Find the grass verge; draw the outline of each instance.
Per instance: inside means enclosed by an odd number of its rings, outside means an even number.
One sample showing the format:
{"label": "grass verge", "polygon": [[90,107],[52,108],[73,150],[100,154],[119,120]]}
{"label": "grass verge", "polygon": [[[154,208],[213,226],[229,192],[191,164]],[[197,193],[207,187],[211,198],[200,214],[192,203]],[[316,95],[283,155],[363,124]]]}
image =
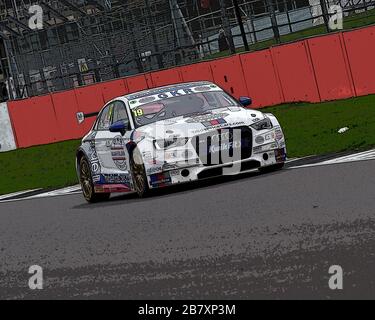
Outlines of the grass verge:
{"label": "grass verge", "polygon": [[[289,157],[301,157],[311,155],[317,155],[350,150],[354,151],[368,149],[375,146],[375,95],[370,95],[362,97],[315,104],[304,103],[294,104],[290,104],[262,109],[265,112],[270,112],[276,115],[283,127],[287,140],[287,144]],[[350,130],[343,134],[339,134],[338,129],[348,126]]]}
{"label": "grass verge", "polygon": [[[315,104],[302,103],[296,104],[288,104],[262,109],[262,111],[274,113],[280,121],[286,134],[289,157],[299,157],[351,150],[363,150],[375,146],[375,95],[351,99]],[[77,184],[75,169],[75,152],[80,143],[79,141],[68,141],[62,143],[33,147],[0,154],[0,194],[5,194],[22,190],[38,188],[57,188]],[[338,134],[338,130],[343,127],[350,127],[349,131],[344,134]]]}
{"label": "grass verge", "polygon": [[22,149],[4,153],[0,153],[0,194],[6,194],[18,191],[39,188],[58,188],[77,184],[77,180],[75,170],[75,153],[81,141],[67,141],[65,142]]}

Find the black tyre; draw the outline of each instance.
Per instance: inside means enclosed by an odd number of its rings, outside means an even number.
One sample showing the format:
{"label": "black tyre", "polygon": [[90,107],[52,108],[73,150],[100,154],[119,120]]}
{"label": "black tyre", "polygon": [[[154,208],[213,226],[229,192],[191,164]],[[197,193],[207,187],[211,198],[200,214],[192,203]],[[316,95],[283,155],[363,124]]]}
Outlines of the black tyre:
{"label": "black tyre", "polygon": [[259,169],[260,172],[263,173],[268,173],[276,171],[281,170],[284,168],[285,164],[286,163],[280,163],[278,164],[266,167],[260,168]]}
{"label": "black tyre", "polygon": [[94,185],[92,181],[92,179],[90,167],[89,163],[85,157],[82,157],[80,161],[80,181],[82,189],[83,195],[87,202],[91,203],[95,203],[105,201],[109,199],[110,197],[110,193],[95,193]]}
{"label": "black tyre", "polygon": [[138,149],[136,148],[133,152],[131,157],[130,158],[130,162],[132,177],[133,179],[134,189],[140,198],[146,197],[149,193],[149,190],[147,178],[144,165],[142,156]]}

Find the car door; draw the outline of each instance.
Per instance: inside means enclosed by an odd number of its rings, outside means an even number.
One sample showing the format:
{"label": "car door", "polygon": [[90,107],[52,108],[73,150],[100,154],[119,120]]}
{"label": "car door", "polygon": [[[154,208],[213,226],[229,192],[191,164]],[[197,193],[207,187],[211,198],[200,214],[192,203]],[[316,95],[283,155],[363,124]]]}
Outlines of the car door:
{"label": "car door", "polygon": [[121,101],[113,101],[106,106],[100,116],[97,126],[97,133],[95,141],[97,154],[102,167],[102,173],[109,174],[128,174],[128,156],[126,146],[128,139],[129,133],[124,135],[117,132],[116,133],[110,132],[110,127],[114,122],[122,121],[130,128],[128,115],[126,109],[125,103]]}

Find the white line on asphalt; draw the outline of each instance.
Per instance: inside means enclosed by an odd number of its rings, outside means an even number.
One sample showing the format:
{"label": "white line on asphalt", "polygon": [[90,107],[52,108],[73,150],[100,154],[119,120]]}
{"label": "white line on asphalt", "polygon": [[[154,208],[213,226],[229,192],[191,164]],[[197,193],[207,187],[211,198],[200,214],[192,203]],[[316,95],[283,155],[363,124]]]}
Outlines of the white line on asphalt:
{"label": "white line on asphalt", "polygon": [[[77,194],[81,193],[81,189],[80,185],[75,185],[77,186],[68,187],[61,189],[34,195],[28,197],[9,200],[5,200],[13,197],[17,197],[27,193],[37,191],[43,189],[37,189],[25,191],[22,191],[6,195],[0,196],[0,203],[34,199],[52,197]],[[294,169],[311,167],[318,166],[331,165],[343,163],[347,163],[361,161],[375,160],[375,149],[359,153],[344,156],[312,164],[303,165],[290,167],[287,169]],[[301,160],[311,158],[312,156],[307,157],[290,159],[286,163],[290,163]]]}
{"label": "white line on asphalt", "polygon": [[42,193],[27,197],[14,199],[8,199],[24,194],[35,191],[41,190],[43,189],[38,189],[20,192],[19,192],[12,194],[4,195],[0,197],[0,203],[12,202],[24,200],[28,200],[40,198],[54,197],[58,196],[71,195],[81,193],[81,189],[80,185],[76,185],[76,186],[69,187],[53,191]]}
{"label": "white line on asphalt", "polygon": [[76,186],[69,187],[61,189],[43,193],[28,197],[25,199],[41,198],[46,197],[59,196],[63,195],[74,194],[80,192],[81,192],[81,187],[80,185],[76,185]]}
{"label": "white line on asphalt", "polygon": [[291,167],[287,168],[290,169],[305,168],[317,166],[331,165],[343,163],[347,163],[363,161],[375,160],[375,150],[370,150],[368,151],[349,155],[332,159],[312,164],[309,164]]}
{"label": "white line on asphalt", "polygon": [[295,158],[287,159],[286,163],[290,163],[306,159],[314,157],[314,155],[309,155],[311,156],[308,156],[300,158]]}
{"label": "white line on asphalt", "polygon": [[34,189],[30,190],[22,191],[17,192],[5,195],[1,195],[0,198],[0,200],[9,198],[19,196],[23,194],[24,194],[40,190],[43,190],[39,188],[40,189]]}

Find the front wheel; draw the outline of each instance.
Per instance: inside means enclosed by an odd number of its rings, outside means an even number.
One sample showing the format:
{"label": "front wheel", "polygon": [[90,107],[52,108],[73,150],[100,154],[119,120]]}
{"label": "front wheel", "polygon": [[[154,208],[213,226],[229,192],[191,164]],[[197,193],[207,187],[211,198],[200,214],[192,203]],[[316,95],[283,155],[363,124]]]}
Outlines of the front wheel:
{"label": "front wheel", "polygon": [[90,167],[88,160],[84,157],[80,160],[80,181],[82,189],[83,195],[87,202],[91,203],[95,203],[105,201],[109,199],[110,197],[110,193],[95,193],[94,185],[92,181],[92,179]]}
{"label": "front wheel", "polygon": [[271,166],[260,168],[259,169],[260,172],[263,173],[268,173],[280,170],[284,168],[285,164],[286,163],[279,163]]}
{"label": "front wheel", "polygon": [[130,159],[130,164],[133,181],[134,189],[140,198],[146,197],[148,195],[149,191],[148,183],[144,165],[142,156],[138,149],[135,149]]}

